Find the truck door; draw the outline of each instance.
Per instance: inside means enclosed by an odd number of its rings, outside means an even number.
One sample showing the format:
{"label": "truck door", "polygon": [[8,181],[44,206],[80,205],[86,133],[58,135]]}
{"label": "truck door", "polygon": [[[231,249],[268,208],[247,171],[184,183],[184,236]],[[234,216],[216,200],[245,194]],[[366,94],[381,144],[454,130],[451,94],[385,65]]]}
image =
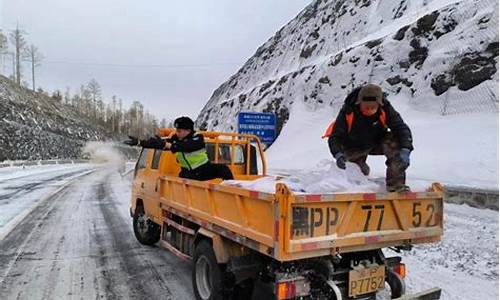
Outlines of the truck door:
{"label": "truck door", "polygon": [[147,149],[143,148],[141,152],[138,160],[135,167],[134,174],[133,188],[134,194],[137,198],[143,199],[144,195],[145,182],[146,180],[145,173],[149,151],[151,149]]}
{"label": "truck door", "polygon": [[148,158],[148,162],[147,167],[144,172],[145,177],[146,177],[144,189],[144,202],[145,210],[148,216],[152,217],[159,216],[157,211],[159,208],[159,179],[160,175],[159,170],[159,166],[162,150],[158,149],[150,149],[151,154]]}

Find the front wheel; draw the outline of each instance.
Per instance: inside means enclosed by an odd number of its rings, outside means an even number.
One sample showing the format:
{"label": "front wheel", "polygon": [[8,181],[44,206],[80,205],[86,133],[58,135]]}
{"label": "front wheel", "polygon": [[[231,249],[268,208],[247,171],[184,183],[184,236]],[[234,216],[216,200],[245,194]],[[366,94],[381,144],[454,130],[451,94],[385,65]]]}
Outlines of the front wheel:
{"label": "front wheel", "polygon": [[145,214],[143,206],[138,206],[135,211],[133,218],[133,225],[134,233],[137,239],[141,244],[148,245],[153,245],[160,240],[160,234],[161,230],[160,226],[149,220]]}
{"label": "front wheel", "polygon": [[197,300],[213,300],[222,299],[223,291],[222,273],[217,261],[212,247],[208,241],[202,240],[196,247],[193,259],[194,267],[193,265],[192,279],[195,295]]}

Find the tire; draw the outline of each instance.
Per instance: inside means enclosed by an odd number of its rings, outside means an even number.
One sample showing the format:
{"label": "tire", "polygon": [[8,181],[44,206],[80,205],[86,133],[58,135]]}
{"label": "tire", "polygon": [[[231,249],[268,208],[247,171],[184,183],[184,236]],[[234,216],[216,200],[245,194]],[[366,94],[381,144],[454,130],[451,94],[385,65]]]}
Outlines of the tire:
{"label": "tire", "polygon": [[406,288],[404,280],[398,274],[391,270],[387,273],[386,281],[389,285],[391,289],[391,299],[398,298],[404,295],[406,291]]}
{"label": "tire", "polygon": [[161,230],[160,226],[156,224],[147,218],[144,212],[143,206],[137,206],[133,218],[133,227],[134,233],[136,238],[141,244],[150,246],[156,244],[160,239],[160,234]]}
{"label": "tire", "polygon": [[194,254],[193,260],[192,283],[194,290],[195,296],[197,300],[214,300],[223,299],[223,281],[221,269],[216,260],[214,252],[210,243],[206,240],[202,240],[197,245]]}

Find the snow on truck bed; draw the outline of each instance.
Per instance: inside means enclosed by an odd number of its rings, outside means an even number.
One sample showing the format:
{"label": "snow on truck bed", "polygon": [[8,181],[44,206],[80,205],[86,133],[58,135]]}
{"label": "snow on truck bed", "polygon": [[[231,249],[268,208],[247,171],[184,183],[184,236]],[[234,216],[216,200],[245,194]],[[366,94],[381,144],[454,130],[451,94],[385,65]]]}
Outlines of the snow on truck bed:
{"label": "snow on truck bed", "polygon": [[[315,169],[307,170],[284,170],[275,169],[270,172],[274,175],[250,181],[246,180],[231,180],[225,181],[221,184],[236,186],[260,192],[274,193],[276,184],[283,183],[296,194],[320,194],[343,193],[364,193],[371,192],[376,193],[385,192],[385,178],[381,177],[364,176],[357,165],[348,162],[346,165],[346,170],[342,170],[337,167],[333,161],[325,160],[318,165]],[[423,192],[430,187],[430,182],[414,180],[410,182],[410,188],[415,192]]]}

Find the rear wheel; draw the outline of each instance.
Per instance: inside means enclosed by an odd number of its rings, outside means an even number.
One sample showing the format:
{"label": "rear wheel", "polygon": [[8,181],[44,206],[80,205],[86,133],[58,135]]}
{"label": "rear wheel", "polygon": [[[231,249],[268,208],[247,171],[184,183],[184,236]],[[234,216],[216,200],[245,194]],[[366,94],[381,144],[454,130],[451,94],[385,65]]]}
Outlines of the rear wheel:
{"label": "rear wheel", "polygon": [[389,285],[391,289],[391,298],[398,298],[404,295],[406,289],[404,279],[403,279],[395,272],[391,270],[387,273],[386,281]]}
{"label": "rear wheel", "polygon": [[223,295],[223,291],[222,272],[216,260],[214,252],[209,242],[204,239],[197,244],[194,254],[193,261],[194,263],[192,275],[192,279],[195,295],[197,300],[211,300],[222,299]]}
{"label": "rear wheel", "polygon": [[153,245],[159,241],[161,229],[160,226],[149,220],[145,214],[143,206],[137,206],[134,214],[133,221],[133,225],[134,233],[137,239],[141,244],[148,245]]}

